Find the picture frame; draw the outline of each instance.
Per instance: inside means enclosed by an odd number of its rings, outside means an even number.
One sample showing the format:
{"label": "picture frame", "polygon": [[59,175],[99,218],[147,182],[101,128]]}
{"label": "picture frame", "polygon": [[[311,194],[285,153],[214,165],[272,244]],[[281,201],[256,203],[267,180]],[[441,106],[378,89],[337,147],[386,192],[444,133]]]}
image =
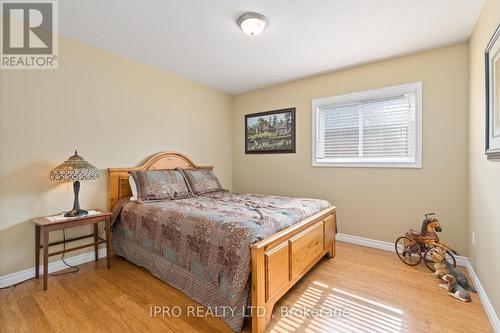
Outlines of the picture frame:
{"label": "picture frame", "polygon": [[295,107],[291,108],[282,109],[245,115],[245,154],[261,154],[284,153],[296,153],[296,136]]}
{"label": "picture frame", "polygon": [[500,159],[500,24],[495,31],[486,48],[485,53],[485,104],[486,108],[485,112],[486,116],[485,123],[485,152],[489,159]]}

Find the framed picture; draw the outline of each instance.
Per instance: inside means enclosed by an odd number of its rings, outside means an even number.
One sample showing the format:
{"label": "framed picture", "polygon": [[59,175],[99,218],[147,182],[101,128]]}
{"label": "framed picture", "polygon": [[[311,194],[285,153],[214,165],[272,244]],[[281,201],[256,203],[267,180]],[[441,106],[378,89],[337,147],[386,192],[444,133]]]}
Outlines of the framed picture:
{"label": "framed picture", "polygon": [[500,36],[500,24],[496,30],[487,46],[485,53],[485,59],[486,99],[485,103],[486,107],[486,153],[489,158],[500,158]]}
{"label": "framed picture", "polygon": [[245,154],[251,154],[276,153],[295,153],[295,108],[288,108],[279,110],[245,115]]}

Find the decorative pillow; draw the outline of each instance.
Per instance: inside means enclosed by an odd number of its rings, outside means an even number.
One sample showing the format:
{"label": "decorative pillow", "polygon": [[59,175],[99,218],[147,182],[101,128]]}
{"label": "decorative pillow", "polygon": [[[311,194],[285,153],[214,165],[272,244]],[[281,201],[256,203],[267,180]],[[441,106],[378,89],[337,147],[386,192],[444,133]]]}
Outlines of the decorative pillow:
{"label": "decorative pillow", "polygon": [[132,171],[130,172],[137,186],[137,197],[138,201],[166,200],[187,198],[190,195],[183,174],[177,170],[147,170],[145,171]]}
{"label": "decorative pillow", "polygon": [[196,195],[224,190],[221,185],[217,177],[213,171],[208,169],[181,169],[186,178],[193,193]]}

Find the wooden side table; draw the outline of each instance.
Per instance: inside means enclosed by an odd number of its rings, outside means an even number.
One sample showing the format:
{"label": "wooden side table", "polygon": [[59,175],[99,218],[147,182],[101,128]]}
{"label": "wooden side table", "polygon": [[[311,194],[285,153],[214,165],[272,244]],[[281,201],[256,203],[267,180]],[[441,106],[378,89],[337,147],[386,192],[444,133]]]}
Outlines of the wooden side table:
{"label": "wooden side table", "polygon": [[[107,268],[110,268],[111,238],[111,213],[99,212],[99,214],[94,214],[80,217],[70,218],[66,218],[62,220],[52,221],[46,217],[40,217],[32,219],[35,225],[35,271],[36,279],[39,278],[40,250],[43,247],[43,284],[44,290],[47,290],[48,284],[48,257],[88,247],[94,246],[95,260],[98,261],[98,245],[102,243],[106,243]],[[94,224],[93,234],[72,238],[65,241],[60,241],[49,243],[49,233],[53,231],[80,226],[89,224]],[[93,237],[93,242],[54,252],[49,253],[49,247],[87,238]],[[105,222],[105,226],[106,240],[98,236],[98,222]],[[43,245],[40,241],[41,236],[43,239]]]}

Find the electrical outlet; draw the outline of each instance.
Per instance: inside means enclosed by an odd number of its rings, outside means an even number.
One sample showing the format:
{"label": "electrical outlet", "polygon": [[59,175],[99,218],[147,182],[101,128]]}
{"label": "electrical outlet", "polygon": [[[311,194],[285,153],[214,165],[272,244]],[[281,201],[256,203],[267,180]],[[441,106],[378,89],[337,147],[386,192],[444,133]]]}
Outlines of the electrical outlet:
{"label": "electrical outlet", "polygon": [[471,241],[473,246],[477,245],[476,244],[476,235],[474,231],[472,233],[472,237]]}

